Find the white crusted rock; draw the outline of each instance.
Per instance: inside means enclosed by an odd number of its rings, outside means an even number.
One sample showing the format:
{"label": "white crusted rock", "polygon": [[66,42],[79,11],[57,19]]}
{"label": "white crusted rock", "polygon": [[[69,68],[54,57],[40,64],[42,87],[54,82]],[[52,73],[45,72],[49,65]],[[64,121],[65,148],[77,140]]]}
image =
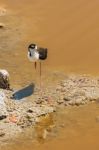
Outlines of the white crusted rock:
{"label": "white crusted rock", "polygon": [[6,70],[0,69],[0,88],[7,89],[11,88],[10,87],[9,78],[9,74]]}
{"label": "white crusted rock", "polygon": [[3,115],[7,115],[7,111],[5,103],[5,99],[6,97],[4,92],[2,91],[0,91],[0,117]]}

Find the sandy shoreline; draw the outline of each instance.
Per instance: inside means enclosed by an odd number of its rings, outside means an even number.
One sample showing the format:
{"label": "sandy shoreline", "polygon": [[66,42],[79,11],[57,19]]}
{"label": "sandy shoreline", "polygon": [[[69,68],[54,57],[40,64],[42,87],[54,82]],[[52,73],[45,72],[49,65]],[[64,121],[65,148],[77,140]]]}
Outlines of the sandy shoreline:
{"label": "sandy shoreline", "polygon": [[[58,111],[58,108],[64,107],[64,109],[69,107],[67,106],[78,106],[86,104],[89,102],[98,101],[99,99],[99,78],[89,76],[85,75],[70,75],[65,77],[65,80],[62,80],[55,85],[55,84],[50,86],[43,90],[42,97],[41,99],[39,95],[39,90],[37,89],[29,96],[26,95],[23,90],[15,92],[14,91],[2,90],[6,96],[5,101],[6,107],[6,114],[4,111],[4,115],[2,109],[0,110],[1,112],[1,116],[6,115],[6,117],[0,120],[0,143],[3,144],[5,143],[3,142],[8,140],[13,139],[23,132],[25,131],[25,129],[31,127],[29,126],[33,126],[40,121],[40,116],[44,116],[53,112]],[[31,90],[32,86],[30,87],[25,89],[25,91],[28,95],[29,90]]]}

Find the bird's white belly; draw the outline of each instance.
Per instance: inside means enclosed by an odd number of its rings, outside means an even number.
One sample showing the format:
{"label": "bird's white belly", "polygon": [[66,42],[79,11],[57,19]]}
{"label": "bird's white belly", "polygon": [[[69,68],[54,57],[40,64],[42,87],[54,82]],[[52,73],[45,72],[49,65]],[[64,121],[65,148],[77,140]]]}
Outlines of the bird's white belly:
{"label": "bird's white belly", "polygon": [[35,62],[39,60],[39,54],[36,52],[32,52],[30,57],[30,53],[28,51],[28,57],[30,61]]}

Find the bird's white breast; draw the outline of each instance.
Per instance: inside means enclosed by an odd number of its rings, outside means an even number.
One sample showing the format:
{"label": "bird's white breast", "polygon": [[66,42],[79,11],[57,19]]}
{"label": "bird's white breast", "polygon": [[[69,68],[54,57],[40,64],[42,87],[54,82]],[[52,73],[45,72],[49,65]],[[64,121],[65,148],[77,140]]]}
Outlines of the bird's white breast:
{"label": "bird's white breast", "polygon": [[[28,57],[30,61],[35,62],[39,60],[39,53],[36,51],[32,51],[28,52]],[[31,52],[31,56],[30,54]]]}

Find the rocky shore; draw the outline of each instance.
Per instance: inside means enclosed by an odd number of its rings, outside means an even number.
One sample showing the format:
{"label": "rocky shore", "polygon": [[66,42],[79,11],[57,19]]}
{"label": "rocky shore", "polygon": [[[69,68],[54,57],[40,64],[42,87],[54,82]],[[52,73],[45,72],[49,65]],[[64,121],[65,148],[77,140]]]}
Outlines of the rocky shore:
{"label": "rocky shore", "polygon": [[[67,106],[72,106],[77,105],[75,106],[83,105],[91,101],[95,101],[99,99],[99,78],[83,75],[69,75],[65,77],[65,79],[58,82],[57,83],[47,87],[47,88],[42,90],[42,96],[39,95],[39,89],[34,89],[33,85],[32,84],[20,90],[15,91],[15,90],[9,88],[7,89],[8,86],[7,87],[3,89],[3,86],[0,90],[0,141],[1,143],[6,140],[16,137],[19,133],[24,132],[24,129],[34,125],[39,121],[40,116],[41,116],[57,111],[60,106],[67,108]],[[7,82],[3,82],[8,85],[10,84],[8,84],[9,80],[8,79]]]}
{"label": "rocky shore", "polygon": [[60,82],[56,89],[57,96],[58,94],[59,96],[58,103],[60,104],[62,103],[67,106],[70,105],[77,105],[77,106],[88,103],[89,101],[93,101],[98,100],[99,96],[99,78],[91,77],[92,76],[80,75],[71,75],[69,76],[63,81]]}

